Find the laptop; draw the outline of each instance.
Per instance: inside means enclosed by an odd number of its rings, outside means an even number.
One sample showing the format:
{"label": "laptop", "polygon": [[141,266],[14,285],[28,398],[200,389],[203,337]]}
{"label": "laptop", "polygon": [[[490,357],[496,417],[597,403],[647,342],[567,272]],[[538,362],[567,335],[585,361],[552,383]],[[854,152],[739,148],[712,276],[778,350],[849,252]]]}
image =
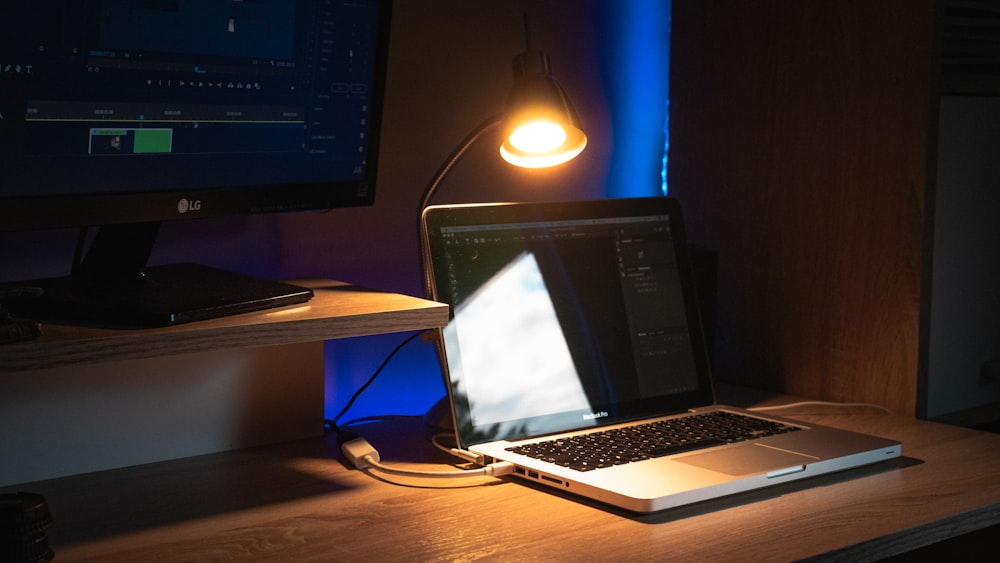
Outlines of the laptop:
{"label": "laptop", "polygon": [[633,512],[653,512],[895,458],[903,452],[899,442],[716,404],[680,208],[675,198],[655,197],[547,203],[486,204],[427,207],[422,216],[422,234],[432,298],[450,305],[450,319],[439,338],[458,446],[479,463],[512,462],[515,476]]}

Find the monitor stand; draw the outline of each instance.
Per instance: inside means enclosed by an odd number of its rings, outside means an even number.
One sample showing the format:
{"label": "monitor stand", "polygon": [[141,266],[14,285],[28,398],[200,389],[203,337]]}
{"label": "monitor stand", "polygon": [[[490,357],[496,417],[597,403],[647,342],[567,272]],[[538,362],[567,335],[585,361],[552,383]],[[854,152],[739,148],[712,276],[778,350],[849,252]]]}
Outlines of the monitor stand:
{"label": "monitor stand", "polygon": [[191,263],[184,263],[146,267],[159,227],[158,222],[101,226],[83,260],[75,264],[70,276],[16,282],[20,286],[41,288],[42,296],[9,301],[8,307],[13,314],[34,320],[103,326],[134,327],[167,326],[306,302],[314,295],[311,289]]}

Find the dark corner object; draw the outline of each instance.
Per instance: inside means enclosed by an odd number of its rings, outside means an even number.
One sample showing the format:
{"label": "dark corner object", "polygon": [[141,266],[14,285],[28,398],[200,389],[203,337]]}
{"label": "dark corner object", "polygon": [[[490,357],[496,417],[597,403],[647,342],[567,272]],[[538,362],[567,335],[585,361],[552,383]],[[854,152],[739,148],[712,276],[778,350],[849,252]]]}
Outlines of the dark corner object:
{"label": "dark corner object", "polygon": [[50,561],[54,558],[54,552],[49,543],[47,533],[53,522],[53,518],[48,508],[46,499],[38,494],[27,492],[0,495],[0,561],[15,563],[32,563]]}
{"label": "dark corner object", "polygon": [[0,344],[13,343],[37,338],[41,333],[40,327],[37,322],[18,318],[10,314],[7,308],[7,302],[12,299],[35,298],[41,294],[41,290],[33,287],[0,286]]}

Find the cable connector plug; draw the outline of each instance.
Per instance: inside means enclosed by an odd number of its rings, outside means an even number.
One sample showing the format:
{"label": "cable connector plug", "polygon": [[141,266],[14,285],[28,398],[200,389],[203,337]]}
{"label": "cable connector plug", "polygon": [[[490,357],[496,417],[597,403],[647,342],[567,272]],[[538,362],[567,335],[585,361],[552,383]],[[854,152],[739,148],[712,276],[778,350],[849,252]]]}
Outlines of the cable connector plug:
{"label": "cable connector plug", "polygon": [[364,469],[371,466],[373,461],[375,464],[381,460],[377,451],[368,441],[363,438],[358,437],[345,442],[341,446],[341,450],[347,461],[359,469]]}
{"label": "cable connector plug", "polygon": [[511,475],[515,470],[515,465],[510,462],[500,461],[489,464],[484,467],[484,474],[488,476],[500,477],[501,476]]}

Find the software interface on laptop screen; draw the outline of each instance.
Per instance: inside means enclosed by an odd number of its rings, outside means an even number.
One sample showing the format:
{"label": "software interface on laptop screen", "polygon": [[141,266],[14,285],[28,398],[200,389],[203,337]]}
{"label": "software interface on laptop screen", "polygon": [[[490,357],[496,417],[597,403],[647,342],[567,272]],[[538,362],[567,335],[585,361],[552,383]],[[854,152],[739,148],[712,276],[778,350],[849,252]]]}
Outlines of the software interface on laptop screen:
{"label": "software interface on laptop screen", "polygon": [[498,436],[517,436],[585,426],[620,406],[694,389],[698,383],[668,217],[663,214],[637,217],[505,223],[443,227],[440,232],[447,287],[437,289],[452,306],[453,318],[445,331],[453,393],[468,405],[469,423]]}

